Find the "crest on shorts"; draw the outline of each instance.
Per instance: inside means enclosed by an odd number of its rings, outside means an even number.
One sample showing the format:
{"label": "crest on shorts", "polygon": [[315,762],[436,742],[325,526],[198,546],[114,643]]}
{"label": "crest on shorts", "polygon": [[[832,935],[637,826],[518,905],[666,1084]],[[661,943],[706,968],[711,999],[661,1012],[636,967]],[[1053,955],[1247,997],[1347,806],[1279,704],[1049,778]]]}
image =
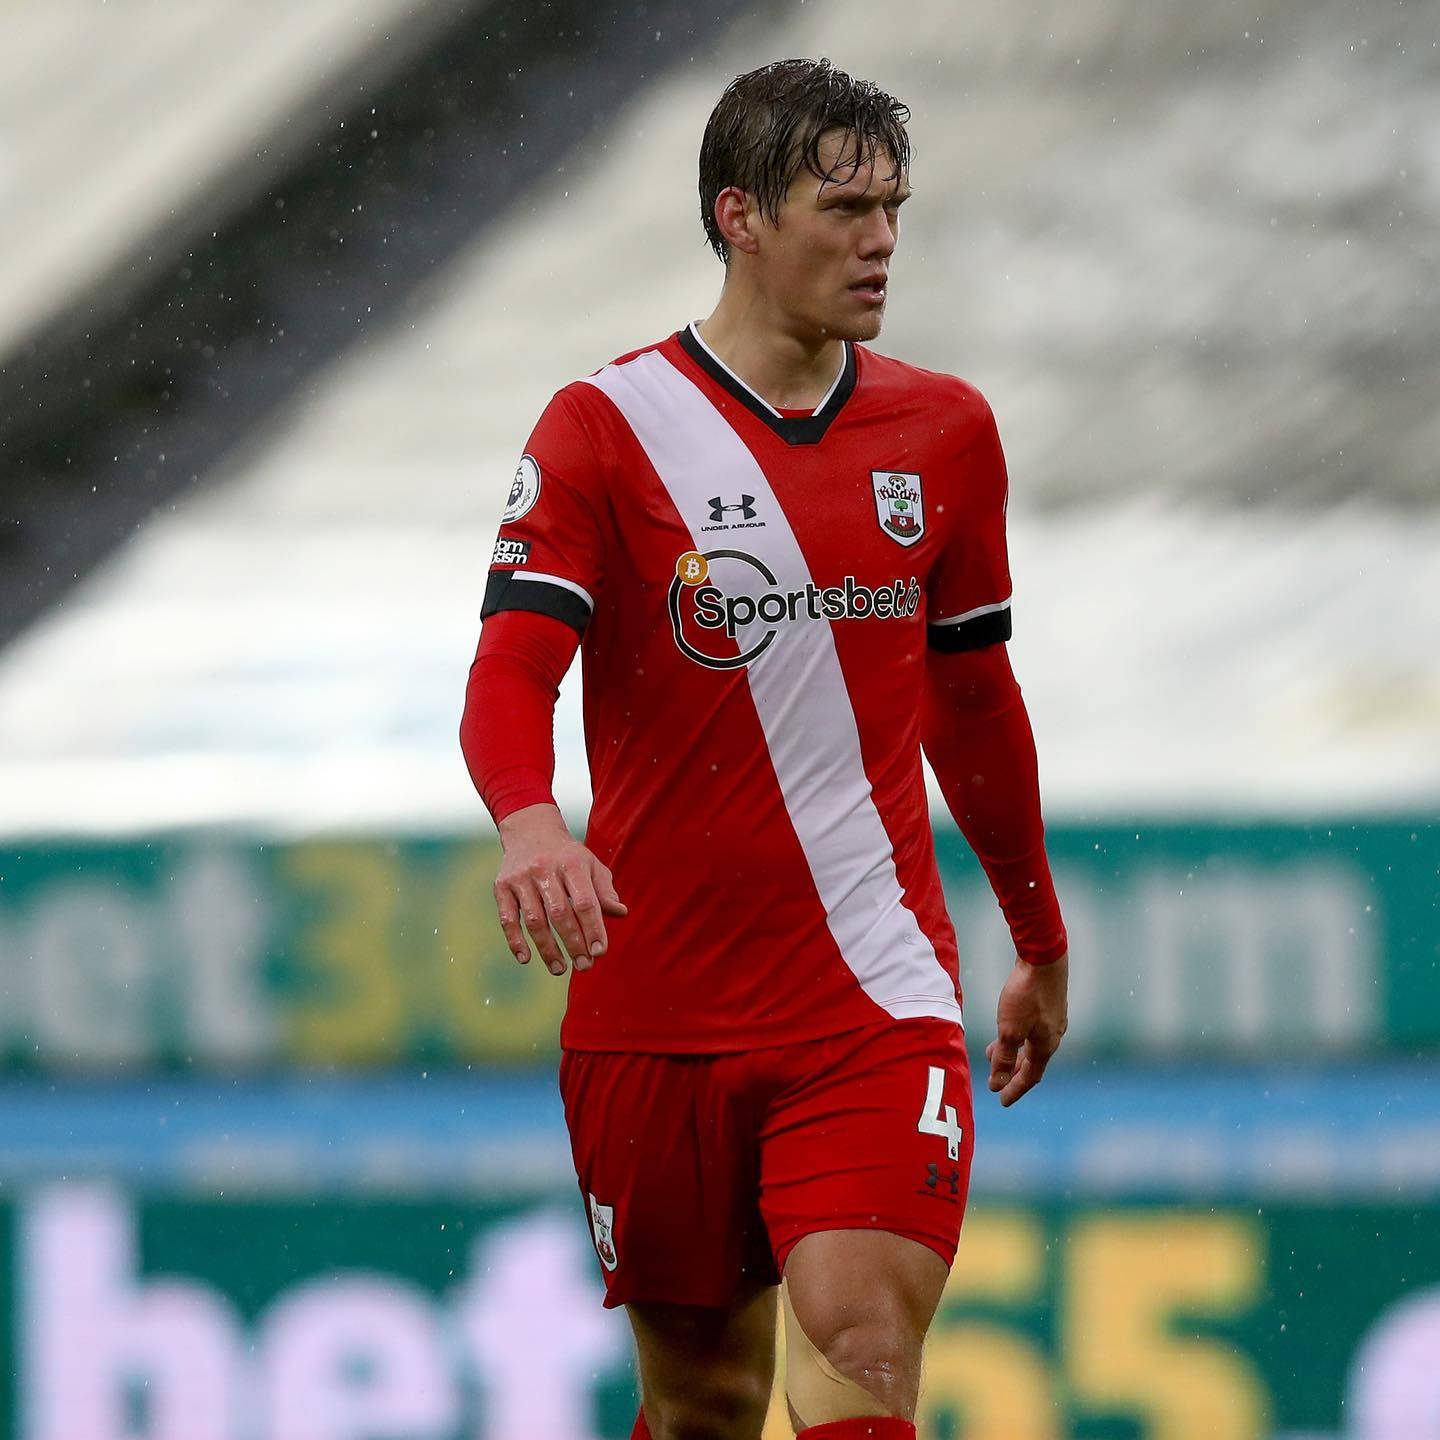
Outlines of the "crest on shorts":
{"label": "crest on shorts", "polygon": [[921,478],[920,474],[889,471],[871,471],[879,525],[895,542],[908,547],[922,539],[925,527]]}
{"label": "crest on shorts", "polygon": [[618,1257],[615,1250],[613,1230],[614,1220],[614,1207],[600,1204],[593,1195],[587,1192],[591,1224],[596,1250],[607,1271],[614,1271],[618,1264]]}

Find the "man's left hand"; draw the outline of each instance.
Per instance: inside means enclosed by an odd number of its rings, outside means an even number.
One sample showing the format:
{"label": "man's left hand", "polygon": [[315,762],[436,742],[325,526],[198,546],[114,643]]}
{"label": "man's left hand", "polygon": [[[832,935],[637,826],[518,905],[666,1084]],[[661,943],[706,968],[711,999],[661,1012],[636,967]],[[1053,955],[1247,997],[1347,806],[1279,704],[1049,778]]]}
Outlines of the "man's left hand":
{"label": "man's left hand", "polygon": [[997,1038],[986,1047],[986,1056],[991,1065],[989,1091],[999,1092],[1002,1105],[1008,1107],[1034,1087],[1040,1081],[1067,1028],[1068,955],[1042,967],[1018,960],[1000,995],[997,1010]]}

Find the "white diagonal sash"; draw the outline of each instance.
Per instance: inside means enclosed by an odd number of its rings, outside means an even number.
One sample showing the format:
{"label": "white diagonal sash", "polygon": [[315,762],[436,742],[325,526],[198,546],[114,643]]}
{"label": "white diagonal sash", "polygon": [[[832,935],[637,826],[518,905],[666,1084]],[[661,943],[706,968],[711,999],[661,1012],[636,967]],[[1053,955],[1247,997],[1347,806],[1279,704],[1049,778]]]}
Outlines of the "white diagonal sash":
{"label": "white diagonal sash", "polygon": [[[961,1022],[954,984],[903,897],[892,850],[864,768],[857,725],[829,622],[801,619],[781,626],[775,642],[746,667],[746,676],[785,803],[839,951],[866,995],[894,1018],[933,1016]],[[715,494],[746,493],[765,505],[766,527],[744,532],[743,547],[765,563],[783,589],[802,589],[812,579],[802,549],[754,455],[696,385],[655,350],[620,365],[608,366],[587,381],[609,396],[631,428],[682,518],[704,512]]]}

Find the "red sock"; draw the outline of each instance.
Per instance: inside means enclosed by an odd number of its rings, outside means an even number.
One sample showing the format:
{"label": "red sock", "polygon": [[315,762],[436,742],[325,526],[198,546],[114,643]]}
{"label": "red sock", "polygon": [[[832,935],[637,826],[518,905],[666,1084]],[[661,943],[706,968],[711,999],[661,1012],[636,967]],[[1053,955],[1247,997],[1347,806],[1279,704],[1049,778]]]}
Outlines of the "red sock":
{"label": "red sock", "polygon": [[900,1417],[864,1417],[830,1422],[810,1427],[798,1432],[796,1440],[916,1440],[916,1426]]}
{"label": "red sock", "polygon": [[643,1407],[638,1414],[629,1440],[652,1440],[644,1415]]}

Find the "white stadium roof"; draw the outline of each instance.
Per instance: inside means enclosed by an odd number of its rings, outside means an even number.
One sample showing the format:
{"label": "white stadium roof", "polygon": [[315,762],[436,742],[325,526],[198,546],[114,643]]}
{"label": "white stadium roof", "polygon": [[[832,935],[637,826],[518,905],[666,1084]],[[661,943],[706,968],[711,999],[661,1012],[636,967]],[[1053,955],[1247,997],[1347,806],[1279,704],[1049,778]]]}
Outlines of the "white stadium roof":
{"label": "white stadium roof", "polygon": [[238,172],[272,173],[296,146],[311,141],[312,131],[295,113],[356,66],[381,69],[414,46],[440,14],[432,0],[188,0],[178,5],[168,0],[47,0],[0,7],[0,354],[23,339],[55,310],[108,277],[129,258],[139,272],[156,263],[155,255],[135,257],[136,248],[188,215],[194,227],[215,216],[217,182]]}
{"label": "white stadium roof", "polygon": [[[121,833],[214,823],[285,832],[462,829],[483,820],[454,738],[495,522],[528,429],[554,388],[708,310],[721,272],[700,241],[691,176],[703,118],[728,75],[777,54],[827,53],[903,93],[915,107],[916,181],[881,349],[971,378],[990,396],[1011,458],[1016,635],[1012,650],[1037,730],[1051,815],[1299,814],[1433,809],[1440,800],[1440,514],[1407,480],[1398,495],[1324,503],[1292,493],[1269,505],[1265,467],[1246,482],[1244,464],[1275,449],[1274,405],[1327,403],[1310,350],[1274,367],[1280,389],[1217,415],[1184,359],[1183,338],[1255,331],[1263,285],[1227,313],[1224,293],[1185,288],[1200,262],[1164,269],[1164,231],[1188,221],[1165,177],[1167,151],[1126,126],[1131,191],[1154,201],[1132,224],[1120,217],[1108,262],[1100,218],[1038,158],[1079,128],[1104,142],[1109,99],[1037,81],[1047,106],[1027,111],[1003,85],[977,81],[1007,56],[983,55],[954,26],[862,26],[859,0],[803,7],[780,27],[737,34],[724,52],[644,91],[609,133],[436,280],[405,322],[352,351],[224,473],[148,523],[110,562],[0,655],[0,833]],[[587,803],[575,670],[565,684],[557,730],[560,796],[574,817]],[[1105,394],[1087,361],[1087,336],[1113,331],[1117,304],[1134,351]],[[1246,232],[1244,261],[1287,283],[1287,257]],[[1076,34],[1046,40],[1057,53],[1084,40],[1076,6],[1055,6]],[[1006,9],[983,7],[1001,35]]]}

